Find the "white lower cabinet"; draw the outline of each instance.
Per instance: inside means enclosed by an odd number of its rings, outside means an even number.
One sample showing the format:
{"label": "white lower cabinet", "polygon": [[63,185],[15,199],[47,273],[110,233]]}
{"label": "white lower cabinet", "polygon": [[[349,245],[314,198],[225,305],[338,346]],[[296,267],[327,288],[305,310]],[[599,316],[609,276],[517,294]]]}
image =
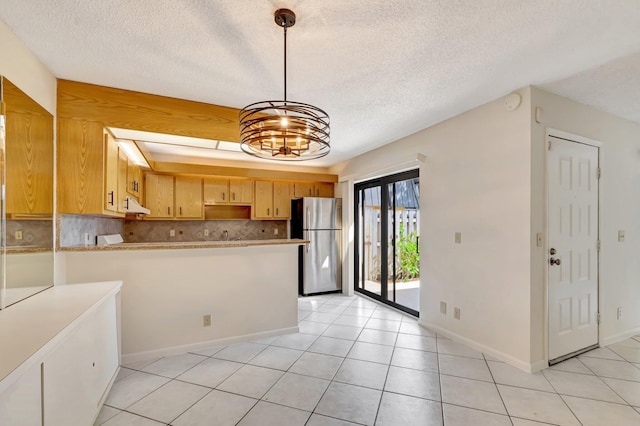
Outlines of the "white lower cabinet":
{"label": "white lower cabinet", "polygon": [[41,396],[41,367],[39,363],[33,366],[22,376],[20,381],[0,394],[0,425],[38,426],[42,425]]}
{"label": "white lower cabinet", "polygon": [[90,425],[94,420],[103,398],[103,394],[117,370],[118,366],[117,335],[115,308],[115,300],[112,298],[82,324],[63,342],[46,357],[43,364],[44,426],[69,425]]}
{"label": "white lower cabinet", "polygon": [[[118,370],[120,358],[119,337],[119,292],[122,282],[104,283],[72,285],[49,289],[0,313],[0,338],[4,337],[6,342],[18,342],[12,346],[0,347],[0,360],[10,360],[14,362],[3,371],[0,363],[0,372],[11,371],[0,382],[0,426],[91,426],[96,418]],[[37,327],[40,318],[46,318],[50,323],[43,327]],[[17,357],[18,351],[26,354],[21,362]]]}

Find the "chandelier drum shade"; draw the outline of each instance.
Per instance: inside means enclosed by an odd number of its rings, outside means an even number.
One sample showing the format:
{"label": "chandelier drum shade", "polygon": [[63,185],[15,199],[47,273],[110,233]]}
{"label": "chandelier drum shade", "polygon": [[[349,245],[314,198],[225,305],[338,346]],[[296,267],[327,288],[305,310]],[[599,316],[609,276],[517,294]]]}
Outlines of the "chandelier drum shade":
{"label": "chandelier drum shade", "polygon": [[295,14],[289,9],[280,9],[275,12],[275,22],[284,29],[284,100],[274,100],[257,102],[249,105],[242,109],[239,114],[241,147],[243,152],[258,157],[267,159],[289,161],[297,161],[314,159],[322,157],[328,154],[330,150],[330,126],[328,113],[317,107],[306,103],[287,100],[286,36],[288,27],[295,25]]}

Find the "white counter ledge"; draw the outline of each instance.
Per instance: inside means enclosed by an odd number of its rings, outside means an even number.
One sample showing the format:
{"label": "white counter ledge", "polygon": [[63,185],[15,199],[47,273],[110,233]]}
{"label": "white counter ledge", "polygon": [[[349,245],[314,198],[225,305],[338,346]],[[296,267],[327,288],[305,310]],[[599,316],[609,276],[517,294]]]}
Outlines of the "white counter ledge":
{"label": "white counter ledge", "polygon": [[269,239],[267,240],[243,240],[221,241],[206,241],[184,242],[159,242],[137,243],[124,243],[102,246],[80,246],[60,247],[58,251],[108,251],[131,250],[160,250],[210,248],[231,248],[261,246],[286,245],[295,245],[308,244],[309,240],[293,239]]}
{"label": "white counter ledge", "polygon": [[30,368],[29,360],[37,358],[38,353],[43,351],[48,347],[53,347],[60,341],[76,326],[81,322],[83,316],[90,314],[91,309],[103,300],[113,296],[120,290],[122,283],[118,281],[81,285],[55,286],[0,311],[0,390],[12,380],[4,381],[15,372],[19,376],[19,370]]}

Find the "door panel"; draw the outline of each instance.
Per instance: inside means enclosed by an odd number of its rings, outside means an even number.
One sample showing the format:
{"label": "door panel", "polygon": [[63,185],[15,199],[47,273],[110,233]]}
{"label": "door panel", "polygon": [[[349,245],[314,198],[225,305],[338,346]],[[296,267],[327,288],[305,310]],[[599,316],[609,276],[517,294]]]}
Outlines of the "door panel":
{"label": "door panel", "polygon": [[357,268],[355,286],[357,290],[414,315],[418,315],[420,298],[419,255],[418,243],[419,233],[419,183],[418,170],[396,174],[356,185],[356,234],[358,238],[355,255]]}
{"label": "door panel", "polygon": [[548,191],[549,203],[548,207],[549,257],[548,274],[549,326],[549,359],[553,360],[591,346],[598,343],[597,307],[598,293],[598,255],[597,251],[598,229],[598,148],[549,136],[548,167]]}

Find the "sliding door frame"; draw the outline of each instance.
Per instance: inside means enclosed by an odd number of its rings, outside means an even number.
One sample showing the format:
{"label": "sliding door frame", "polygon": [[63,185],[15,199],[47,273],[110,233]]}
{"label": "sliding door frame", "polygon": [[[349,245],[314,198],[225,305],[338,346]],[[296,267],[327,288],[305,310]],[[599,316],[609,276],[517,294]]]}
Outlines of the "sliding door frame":
{"label": "sliding door frame", "polygon": [[[389,196],[389,185],[404,180],[419,178],[419,169],[410,170],[354,184],[354,233],[356,241],[354,248],[354,290],[374,299],[415,316],[419,316],[419,312],[388,299],[388,291],[389,279],[393,280],[392,285],[396,282],[395,272],[389,276],[389,216],[388,212],[391,208],[395,214],[396,205],[395,186],[393,184],[393,200]],[[381,224],[380,235],[381,248],[380,253],[380,280],[381,288],[380,295],[360,287],[360,277],[365,275],[365,271],[360,269],[366,266],[360,263],[360,258],[362,249],[361,232],[363,218],[359,206],[362,189],[380,187],[380,220]],[[395,251],[396,243],[394,231],[393,234],[393,265],[395,271],[396,260]],[[395,284],[393,288],[395,300]]]}

